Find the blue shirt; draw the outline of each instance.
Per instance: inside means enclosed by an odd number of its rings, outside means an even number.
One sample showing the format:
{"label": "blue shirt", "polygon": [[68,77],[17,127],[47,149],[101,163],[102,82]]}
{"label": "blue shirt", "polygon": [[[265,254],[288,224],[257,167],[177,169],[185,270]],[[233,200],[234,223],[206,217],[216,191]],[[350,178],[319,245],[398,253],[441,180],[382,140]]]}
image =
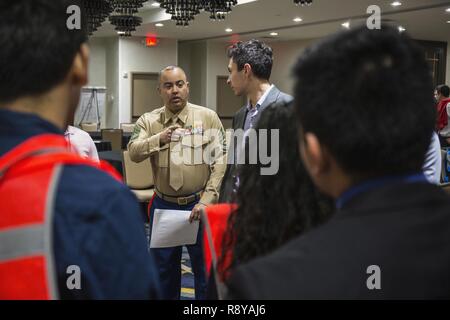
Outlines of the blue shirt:
{"label": "blue shirt", "polygon": [[246,107],[247,111],[247,112],[244,124],[244,132],[254,127],[256,123],[255,122],[261,106],[265,101],[270,92],[274,87],[273,83],[265,92],[258,101],[254,107],[252,107],[250,102],[249,100]]}
{"label": "blue shirt", "polygon": [[[159,297],[159,282],[156,276],[154,263],[148,252],[140,208],[135,197],[128,188],[105,173],[95,168],[82,165],[65,165],[57,190],[53,225],[55,261],[60,298],[65,299],[150,299]],[[28,138],[41,134],[50,133],[63,135],[62,131],[50,123],[34,115],[0,110],[0,157]],[[69,275],[66,269],[71,265],[78,265],[81,271],[81,290],[69,290],[66,285]]]}

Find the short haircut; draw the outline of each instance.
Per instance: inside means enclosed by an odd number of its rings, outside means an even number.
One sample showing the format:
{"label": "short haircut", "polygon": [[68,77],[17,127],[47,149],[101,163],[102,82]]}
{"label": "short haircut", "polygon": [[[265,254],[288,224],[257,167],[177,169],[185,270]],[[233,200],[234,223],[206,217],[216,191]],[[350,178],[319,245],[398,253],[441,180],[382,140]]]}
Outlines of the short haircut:
{"label": "short haircut", "polygon": [[272,49],[263,42],[254,39],[246,42],[239,42],[235,44],[228,49],[228,57],[233,59],[231,60],[236,63],[239,72],[241,71],[247,63],[251,66],[253,73],[256,77],[260,79],[269,80],[271,74],[273,62],[273,54]]}
{"label": "short haircut", "polygon": [[[44,94],[64,80],[70,70],[74,58],[83,43],[87,41],[87,36],[82,6],[79,0],[16,0],[12,1],[0,1],[0,101],[6,103],[25,96],[35,96]],[[67,21],[71,15],[66,12],[70,5],[78,5],[81,10],[81,29],[69,30],[67,26]]]}
{"label": "short haircut", "polygon": [[448,98],[450,95],[450,90],[449,86],[445,85],[441,85],[437,86],[435,90],[436,90],[438,94],[440,94],[444,97]]}
{"label": "short haircut", "polygon": [[[432,95],[433,89],[431,71],[425,59],[425,54],[418,44],[407,35],[390,26],[382,26],[382,30],[370,30],[365,26],[342,32],[326,39],[305,51],[296,64],[294,74],[296,79],[295,96],[297,114],[304,132],[314,133],[322,144],[326,147],[343,170],[355,180],[384,175],[398,175],[421,171],[426,151],[430,145],[435,119],[435,109]],[[328,90],[322,90],[325,83]]]}
{"label": "short haircut", "polygon": [[177,66],[175,66],[171,65],[164,68],[158,73],[158,86],[160,85],[161,79],[164,72],[168,71],[172,71],[176,69],[178,69],[182,71],[185,75],[187,80],[187,76],[185,72],[181,67]]}

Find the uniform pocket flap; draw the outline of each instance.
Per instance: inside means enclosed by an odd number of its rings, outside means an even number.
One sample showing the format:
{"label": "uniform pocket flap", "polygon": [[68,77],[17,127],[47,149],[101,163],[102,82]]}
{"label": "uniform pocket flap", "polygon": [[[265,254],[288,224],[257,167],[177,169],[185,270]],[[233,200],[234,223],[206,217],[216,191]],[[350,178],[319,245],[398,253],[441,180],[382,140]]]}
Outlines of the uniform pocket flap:
{"label": "uniform pocket flap", "polygon": [[201,147],[210,142],[210,140],[208,137],[201,135],[191,135],[183,137],[181,142],[183,146],[195,148]]}

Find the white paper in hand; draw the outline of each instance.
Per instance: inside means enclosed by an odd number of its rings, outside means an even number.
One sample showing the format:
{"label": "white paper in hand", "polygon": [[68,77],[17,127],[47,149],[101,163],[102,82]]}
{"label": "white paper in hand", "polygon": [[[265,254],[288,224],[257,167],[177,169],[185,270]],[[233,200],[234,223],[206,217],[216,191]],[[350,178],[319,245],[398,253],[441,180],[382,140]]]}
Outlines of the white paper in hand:
{"label": "white paper in hand", "polygon": [[191,223],[189,223],[189,217],[192,211],[171,210],[155,209],[154,213],[150,245],[151,248],[164,248],[195,244],[196,242],[199,226],[199,221],[195,220]]}

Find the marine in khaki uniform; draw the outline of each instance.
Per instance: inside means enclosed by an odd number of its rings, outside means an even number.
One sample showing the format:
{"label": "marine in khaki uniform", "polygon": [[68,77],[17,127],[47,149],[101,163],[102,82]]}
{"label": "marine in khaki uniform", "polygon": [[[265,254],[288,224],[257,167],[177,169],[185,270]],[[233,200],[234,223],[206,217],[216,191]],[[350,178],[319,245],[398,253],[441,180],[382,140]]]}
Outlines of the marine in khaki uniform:
{"label": "marine in khaki uniform", "polygon": [[[167,67],[161,71],[158,90],[165,106],[145,114],[137,121],[134,132],[128,146],[131,159],[137,162],[150,158],[155,182],[155,196],[150,209],[151,221],[156,209],[191,210],[190,221],[200,219],[200,210],[207,205],[218,201],[220,185],[226,168],[226,149],[224,129],[218,116],[214,111],[203,107],[188,103],[189,85],[184,71],[178,67]],[[172,248],[154,248],[150,249],[156,260],[160,277],[165,299],[179,299],[180,295],[181,270],[180,266],[182,247]],[[206,282],[203,262],[202,241],[201,233],[199,231],[196,244],[187,246],[191,259],[195,280],[195,291],[196,299],[204,299],[206,294]]]}

